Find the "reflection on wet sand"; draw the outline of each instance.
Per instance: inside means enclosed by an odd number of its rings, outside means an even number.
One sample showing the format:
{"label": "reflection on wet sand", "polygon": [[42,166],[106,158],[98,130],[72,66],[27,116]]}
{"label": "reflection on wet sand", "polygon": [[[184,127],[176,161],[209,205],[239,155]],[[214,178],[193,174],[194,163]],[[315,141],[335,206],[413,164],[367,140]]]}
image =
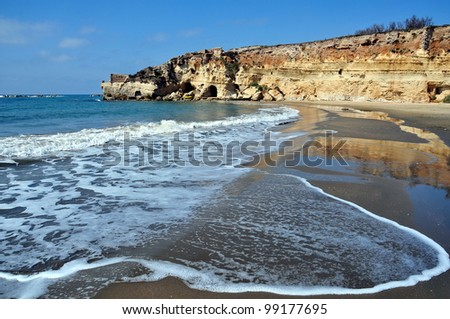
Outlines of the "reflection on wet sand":
{"label": "reflection on wet sand", "polygon": [[[357,131],[340,135],[338,130],[333,138],[332,145],[336,145],[341,141],[346,141],[339,150],[339,154],[347,161],[357,163],[359,173],[377,176],[384,176],[407,180],[414,184],[422,183],[436,187],[450,189],[450,148],[434,133],[417,128],[401,125],[402,120],[392,119],[384,112],[363,112],[340,107],[326,107],[326,110],[338,113],[341,118],[355,119],[353,118],[386,121],[396,124],[392,130],[400,130],[418,137],[425,142],[408,142],[393,140],[380,140],[360,138]],[[302,117],[306,113],[305,119],[320,120],[323,116],[318,109],[313,108],[313,110],[302,110]],[[327,152],[325,147],[321,148],[311,147],[309,155],[326,156]],[[323,145],[327,145],[325,134],[316,134],[313,139]],[[333,120],[326,124],[333,131]],[[305,121],[302,126],[312,124]],[[314,111],[319,111],[313,117]],[[393,131],[392,137],[397,134]]]}
{"label": "reflection on wet sand", "polygon": [[[450,150],[444,145],[439,145],[435,147],[432,142],[425,144],[385,141],[380,141],[352,138],[345,138],[346,142],[339,150],[339,154],[346,160],[358,162],[360,173],[378,176],[390,176],[399,179],[406,179],[413,183],[421,183],[441,188],[450,188],[450,172],[448,160],[450,155]],[[325,143],[325,138],[316,138],[321,143]],[[336,139],[334,143],[338,143],[342,139]],[[323,150],[318,150],[323,156]]]}

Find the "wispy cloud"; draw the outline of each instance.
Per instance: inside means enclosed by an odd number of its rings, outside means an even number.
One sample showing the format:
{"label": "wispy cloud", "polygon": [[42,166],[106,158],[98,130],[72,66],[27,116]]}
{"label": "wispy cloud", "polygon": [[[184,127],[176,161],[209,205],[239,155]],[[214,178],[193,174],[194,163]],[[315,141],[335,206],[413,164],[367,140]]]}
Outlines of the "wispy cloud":
{"label": "wispy cloud", "polygon": [[90,34],[94,33],[98,31],[95,27],[89,26],[85,26],[80,29],[80,33],[84,35]]}
{"label": "wispy cloud", "polygon": [[203,31],[202,29],[198,28],[194,29],[187,29],[180,31],[180,35],[183,37],[188,38],[194,37],[200,35]]}
{"label": "wispy cloud", "polygon": [[0,44],[13,45],[17,45],[26,44],[35,40],[40,37],[45,35],[49,33],[54,29],[54,24],[47,22],[26,22],[10,19],[0,17]]}
{"label": "wispy cloud", "polygon": [[68,61],[73,59],[70,55],[64,54],[58,54],[60,55],[55,55],[51,57],[51,60],[55,62],[59,62],[60,63]]}
{"label": "wispy cloud", "polygon": [[40,57],[50,61],[60,63],[68,61],[73,59],[73,57],[69,55],[65,54],[53,54],[50,52],[46,50],[43,50],[38,53],[38,54]]}
{"label": "wispy cloud", "polygon": [[87,44],[87,40],[86,40],[82,38],[65,38],[60,41],[58,46],[61,48],[77,48],[83,46]]}
{"label": "wispy cloud", "polygon": [[185,29],[172,34],[168,33],[161,32],[155,33],[147,37],[147,41],[157,43],[162,43],[170,41],[171,39],[182,38],[192,38],[198,36],[203,33],[203,29],[197,28],[195,29]]}
{"label": "wispy cloud", "polygon": [[159,32],[161,33],[156,33],[148,37],[148,41],[153,42],[166,42],[168,39],[168,35],[165,33]]}

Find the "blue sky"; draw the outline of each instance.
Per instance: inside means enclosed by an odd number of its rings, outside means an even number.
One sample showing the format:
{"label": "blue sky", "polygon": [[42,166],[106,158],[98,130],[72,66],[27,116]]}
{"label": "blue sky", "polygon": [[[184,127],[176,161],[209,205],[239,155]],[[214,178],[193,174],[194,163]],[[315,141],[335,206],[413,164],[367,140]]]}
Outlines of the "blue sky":
{"label": "blue sky", "polygon": [[0,0],[0,94],[39,93],[100,93],[100,81],[109,79],[109,73],[134,73],[147,66],[160,64],[175,56],[188,52],[215,47],[227,49],[248,45],[293,43],[317,40],[350,34],[376,23],[386,24],[391,21],[401,21],[415,14],[420,17],[431,17],[436,25],[450,24],[450,0],[407,1],[395,0],[361,1],[302,1],[298,0],[258,1],[198,1],[194,0],[184,1],[167,0],[163,1],[116,1],[90,0],[66,1]]}

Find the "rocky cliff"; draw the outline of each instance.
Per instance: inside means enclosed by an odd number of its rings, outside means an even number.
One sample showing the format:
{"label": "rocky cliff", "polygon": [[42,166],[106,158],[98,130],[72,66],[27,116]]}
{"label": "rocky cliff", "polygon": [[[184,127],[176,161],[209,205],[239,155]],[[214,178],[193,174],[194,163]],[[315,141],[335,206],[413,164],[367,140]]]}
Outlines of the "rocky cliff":
{"label": "rocky cliff", "polygon": [[450,94],[450,26],[424,28],[411,31],[397,31],[372,35],[352,36],[308,43],[271,46],[259,46],[247,47],[225,51],[219,48],[190,53],[174,58],[159,66],[146,68],[132,75],[111,74],[110,81],[102,83],[103,95],[106,100],[122,99],[181,100],[212,98],[223,99],[276,100],[368,100],[406,102],[418,102],[441,101],[445,96]]}

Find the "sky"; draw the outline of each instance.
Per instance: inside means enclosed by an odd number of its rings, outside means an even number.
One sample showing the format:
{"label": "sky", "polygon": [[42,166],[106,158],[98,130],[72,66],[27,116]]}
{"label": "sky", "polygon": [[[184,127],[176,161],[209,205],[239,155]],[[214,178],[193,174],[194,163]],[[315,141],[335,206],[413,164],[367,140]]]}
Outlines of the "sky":
{"label": "sky", "polygon": [[432,18],[435,25],[450,24],[450,0],[383,0],[371,1],[279,0],[275,1],[253,0],[199,1],[195,0],[183,1],[168,0],[150,1],[79,0],[75,1],[0,0],[0,94],[66,94],[101,93],[100,84],[102,80],[108,80],[110,73],[133,74],[146,67],[161,64],[173,57],[188,52],[217,47],[228,49],[251,45],[268,45],[305,42],[352,34],[357,30],[376,24],[387,24],[392,21],[403,21],[413,15]]}

